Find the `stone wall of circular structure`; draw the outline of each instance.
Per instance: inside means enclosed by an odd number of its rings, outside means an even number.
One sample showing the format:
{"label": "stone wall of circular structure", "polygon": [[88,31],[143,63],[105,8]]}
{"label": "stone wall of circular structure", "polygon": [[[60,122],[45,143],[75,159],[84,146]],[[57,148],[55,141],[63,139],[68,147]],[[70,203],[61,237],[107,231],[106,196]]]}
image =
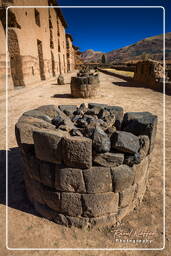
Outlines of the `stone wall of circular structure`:
{"label": "stone wall of circular structure", "polygon": [[92,74],[94,73],[90,74],[85,74],[82,76],[72,77],[71,80],[71,94],[73,97],[80,98],[88,98],[95,97],[99,94],[98,93],[100,85],[98,74]]}
{"label": "stone wall of circular structure", "polygon": [[110,225],[114,224],[119,221],[132,210],[139,205],[145,192],[148,179],[148,169],[150,161],[150,154],[153,149],[155,139],[157,124],[157,117],[148,112],[129,112],[124,114],[122,107],[91,103],[87,106],[83,104],[78,107],[74,105],[71,106],[65,105],[56,106],[52,105],[43,106],[33,110],[24,113],[17,122],[15,129],[17,142],[21,150],[24,166],[24,178],[28,196],[37,211],[46,218],[60,224],[68,226],[87,227]]}

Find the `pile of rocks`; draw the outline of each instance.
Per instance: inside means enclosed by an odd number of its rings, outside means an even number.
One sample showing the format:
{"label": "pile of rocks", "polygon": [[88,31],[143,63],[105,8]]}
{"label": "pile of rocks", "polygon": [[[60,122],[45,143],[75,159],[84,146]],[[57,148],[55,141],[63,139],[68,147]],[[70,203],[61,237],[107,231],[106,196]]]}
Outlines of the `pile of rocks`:
{"label": "pile of rocks", "polygon": [[99,76],[97,71],[93,72],[91,72],[86,69],[83,69],[78,72],[77,77],[72,77],[71,80],[71,95],[74,97],[85,98],[89,98],[97,96],[100,85]]}
{"label": "pile of rocks", "polygon": [[157,124],[157,117],[148,112],[129,112],[124,114],[122,107],[114,106],[110,106],[103,104],[89,103],[88,106],[82,104],[78,107],[74,105],[61,105],[57,107],[53,105],[43,106],[31,111],[26,112],[21,116],[16,125],[16,139],[21,150],[24,163],[24,176],[27,192],[30,199],[39,213],[43,216],[57,223],[68,226],[89,227],[114,224],[119,221],[133,209],[138,206],[142,199],[145,192],[148,178],[148,168],[150,160],[150,154],[154,146]]}

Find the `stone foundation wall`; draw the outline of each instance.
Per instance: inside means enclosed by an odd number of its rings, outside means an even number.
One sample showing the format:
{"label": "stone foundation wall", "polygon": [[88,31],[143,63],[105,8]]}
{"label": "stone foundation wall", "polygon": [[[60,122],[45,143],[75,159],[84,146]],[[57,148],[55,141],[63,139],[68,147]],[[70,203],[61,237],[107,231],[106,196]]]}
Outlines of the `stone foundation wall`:
{"label": "stone foundation wall", "polygon": [[[141,203],[147,186],[150,158],[150,154],[153,149],[157,124],[157,117],[147,112],[131,112],[123,114],[123,110],[121,107],[98,104],[89,104],[88,108],[83,104],[79,107],[62,105],[58,107],[53,105],[43,106],[37,109],[25,112],[18,121],[15,128],[17,142],[21,150],[24,166],[23,170],[25,183],[28,196],[35,208],[42,216],[59,224],[70,226],[75,226],[81,228],[89,228],[107,225],[112,225],[122,220],[122,218]],[[89,124],[83,127],[83,121],[88,112],[90,116],[95,112],[98,117],[97,122],[108,118],[110,112],[111,122],[105,122],[106,127],[102,130],[102,126],[97,125],[93,126]],[[80,111],[84,113],[81,120],[73,121]],[[61,123],[61,118],[65,121]]]}

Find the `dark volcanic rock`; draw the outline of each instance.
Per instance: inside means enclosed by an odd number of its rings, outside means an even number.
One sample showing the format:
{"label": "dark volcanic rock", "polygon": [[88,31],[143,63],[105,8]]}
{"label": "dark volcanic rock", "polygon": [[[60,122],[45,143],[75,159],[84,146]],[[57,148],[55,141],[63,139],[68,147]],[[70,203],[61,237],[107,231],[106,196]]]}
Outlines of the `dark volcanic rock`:
{"label": "dark volcanic rock", "polygon": [[105,132],[99,127],[96,127],[96,128],[93,135],[93,147],[95,151],[100,153],[105,152],[109,152],[111,147],[111,143],[109,138]]}
{"label": "dark volcanic rock", "polygon": [[118,166],[122,164],[124,160],[124,154],[118,153],[112,153],[109,152],[105,153],[99,154],[94,157],[94,161],[93,162],[98,165],[106,167],[114,166]]}
{"label": "dark volcanic rock", "polygon": [[132,185],[134,181],[135,173],[135,171],[131,168],[126,165],[121,165],[117,167],[112,167],[111,170],[112,177],[113,183],[114,192],[121,192]]}
{"label": "dark volcanic rock", "polygon": [[73,129],[70,131],[70,135],[73,136],[83,136],[80,130],[78,129]]}
{"label": "dark volcanic rock", "polygon": [[104,131],[108,134],[109,137],[111,137],[114,132],[116,131],[116,127],[113,126],[108,128]]}
{"label": "dark volcanic rock", "polygon": [[146,135],[149,137],[150,141],[150,147],[149,152],[151,152],[153,150],[157,127],[157,116],[152,114],[148,112],[127,112],[129,113],[125,113],[122,126],[122,130],[129,132],[131,132],[136,135],[138,136],[141,135]]}
{"label": "dark volcanic rock", "polygon": [[61,75],[59,75],[57,80],[57,84],[60,85],[64,85],[65,84],[64,79],[65,78]]}
{"label": "dark volcanic rock", "polygon": [[56,126],[57,129],[59,126],[64,124],[64,118],[60,117],[62,116],[58,116],[56,117],[53,119],[52,118],[52,122],[51,120],[52,124]]}
{"label": "dark volcanic rock", "polygon": [[149,137],[145,135],[140,135],[139,138],[140,144],[140,148],[139,152],[141,159],[143,159],[148,155],[150,143]]}
{"label": "dark volcanic rock", "polygon": [[112,135],[111,139],[112,143],[112,148],[117,150],[121,152],[129,153],[133,153],[133,154],[138,152],[139,148],[140,148],[139,141],[138,137],[130,133],[122,131],[117,131]]}
{"label": "dark volcanic rock", "polygon": [[47,115],[43,114],[41,111],[34,109],[36,110],[31,110],[26,112],[25,111],[23,115],[25,116],[29,116],[44,120],[45,121],[51,123],[51,118]]}
{"label": "dark volcanic rock", "polygon": [[133,155],[125,155],[124,164],[126,164],[131,167],[135,164],[139,164],[141,162],[141,158],[139,153],[137,153]]}
{"label": "dark volcanic rock", "polygon": [[77,106],[75,105],[59,105],[59,109],[65,113],[66,115],[70,117],[70,115],[71,117],[74,112],[75,110],[76,112]]}
{"label": "dark volcanic rock", "polygon": [[83,174],[87,193],[97,193],[108,192],[112,191],[112,181],[110,172],[110,168],[100,167],[92,167],[92,168],[85,170],[83,170]]}
{"label": "dark volcanic rock", "polygon": [[90,168],[92,165],[92,142],[90,139],[83,137],[73,136],[75,137],[70,136],[72,137],[64,138],[62,141],[62,149],[63,161],[66,166],[76,168],[83,168],[81,169]]}

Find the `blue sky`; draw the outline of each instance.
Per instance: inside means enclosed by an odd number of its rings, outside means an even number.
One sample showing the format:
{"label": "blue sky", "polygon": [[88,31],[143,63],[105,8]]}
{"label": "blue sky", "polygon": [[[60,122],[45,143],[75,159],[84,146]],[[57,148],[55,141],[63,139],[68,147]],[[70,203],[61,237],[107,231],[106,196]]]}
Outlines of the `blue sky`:
{"label": "blue sky", "polygon": [[[136,42],[147,37],[157,35],[163,33],[163,10],[160,8],[135,8],[114,9],[110,8],[102,9],[95,8],[95,9],[82,8],[77,9],[66,8],[62,9],[64,16],[68,23],[68,27],[67,32],[71,33],[73,37],[75,45],[79,46],[81,51],[88,49],[92,49],[106,52],[123,47]],[[62,6],[93,6],[101,5],[112,6],[122,5],[131,6],[135,5],[142,6],[162,6],[166,8],[166,32],[171,32],[171,17],[169,17],[169,11],[171,14],[171,0],[122,0],[76,0],[58,0],[59,4]]]}

